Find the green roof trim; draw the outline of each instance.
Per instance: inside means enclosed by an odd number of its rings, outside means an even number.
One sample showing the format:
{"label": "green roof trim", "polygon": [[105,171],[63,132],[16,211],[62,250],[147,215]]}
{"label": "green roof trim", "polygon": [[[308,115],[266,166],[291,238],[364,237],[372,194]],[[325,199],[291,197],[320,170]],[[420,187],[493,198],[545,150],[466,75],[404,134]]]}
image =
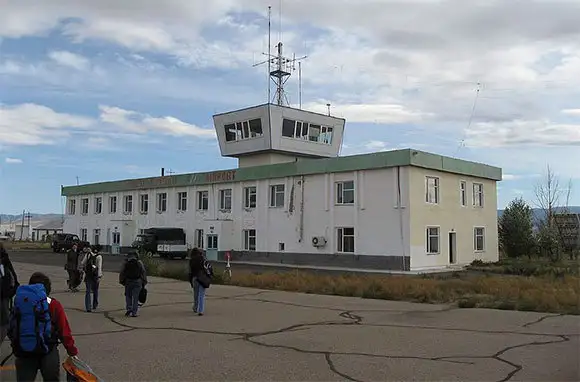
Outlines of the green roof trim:
{"label": "green roof trim", "polygon": [[438,155],[411,149],[398,150],[334,158],[314,159],[306,159],[295,162],[231,169],[221,170],[211,172],[184,174],[169,176],[122,180],[63,187],[61,192],[63,196],[69,196],[110,192],[119,192],[145,189],[204,185],[218,183],[248,181],[316,174],[385,168],[400,166],[411,166],[475,177],[502,181],[502,172],[501,168],[491,166]]}

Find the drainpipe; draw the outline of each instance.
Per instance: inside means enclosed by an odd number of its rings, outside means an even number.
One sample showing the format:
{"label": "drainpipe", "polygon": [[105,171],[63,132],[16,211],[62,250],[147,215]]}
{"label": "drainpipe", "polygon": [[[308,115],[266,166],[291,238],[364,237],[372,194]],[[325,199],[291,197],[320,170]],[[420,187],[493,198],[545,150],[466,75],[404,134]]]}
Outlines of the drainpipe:
{"label": "drainpipe", "polygon": [[300,179],[301,189],[300,211],[300,217],[299,236],[299,242],[302,242],[303,238],[304,224],[304,176],[302,175]]}
{"label": "drainpipe", "polygon": [[401,180],[401,167],[397,165],[396,169],[397,175],[396,183],[397,181],[397,206],[399,218],[400,236],[401,241],[402,257],[402,271],[406,271],[405,257],[406,257],[405,245],[403,223],[403,212],[402,203]]}

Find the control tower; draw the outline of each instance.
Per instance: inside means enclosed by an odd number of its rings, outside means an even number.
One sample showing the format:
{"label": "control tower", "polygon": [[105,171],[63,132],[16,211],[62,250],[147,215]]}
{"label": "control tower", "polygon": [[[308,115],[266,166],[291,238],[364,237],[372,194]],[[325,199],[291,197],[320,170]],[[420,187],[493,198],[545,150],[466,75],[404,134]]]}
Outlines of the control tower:
{"label": "control tower", "polygon": [[342,144],[345,120],[327,115],[290,107],[283,87],[295,69],[295,63],[303,58],[288,58],[283,56],[283,43],[278,42],[276,56],[267,52],[268,59],[255,65],[268,64],[269,77],[276,86],[276,92],[270,101],[270,86],[268,90],[268,103],[239,110],[214,115],[213,119],[222,156],[238,158],[238,167],[247,167],[296,161],[305,158],[320,158],[337,157]]}

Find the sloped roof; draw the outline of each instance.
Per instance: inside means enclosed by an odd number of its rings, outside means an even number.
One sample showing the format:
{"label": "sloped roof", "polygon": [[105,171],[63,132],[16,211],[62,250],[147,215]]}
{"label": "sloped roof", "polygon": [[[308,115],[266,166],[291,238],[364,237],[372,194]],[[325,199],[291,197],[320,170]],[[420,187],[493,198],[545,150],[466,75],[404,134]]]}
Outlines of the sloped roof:
{"label": "sloped roof", "polygon": [[32,229],[35,230],[62,230],[63,228],[63,223],[62,218],[57,218],[59,219],[54,219],[46,222]]}

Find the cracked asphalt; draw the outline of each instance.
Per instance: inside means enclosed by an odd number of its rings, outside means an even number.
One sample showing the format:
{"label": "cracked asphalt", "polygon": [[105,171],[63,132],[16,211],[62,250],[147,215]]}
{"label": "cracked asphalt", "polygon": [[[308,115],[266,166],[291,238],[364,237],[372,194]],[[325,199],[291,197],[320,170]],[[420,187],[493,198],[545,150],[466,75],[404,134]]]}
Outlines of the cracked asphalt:
{"label": "cracked asphalt", "polygon": [[[125,318],[123,288],[117,284],[118,274],[106,273],[101,285],[99,311],[92,313],[83,312],[84,290],[74,295],[65,291],[66,274],[62,267],[15,263],[18,274],[25,281],[33,271],[45,271],[53,281],[53,295],[65,306],[82,357],[105,381],[184,381],[188,380],[309,381],[580,381],[580,317],[574,316],[480,309],[460,309],[450,306],[303,294],[214,285],[208,291],[205,317],[193,315],[191,289],[187,283],[159,278],[150,278],[148,303],[141,309],[139,318]],[[11,356],[2,368],[0,381],[14,381],[13,360]],[[1,349],[3,359],[10,353],[8,342],[3,342]]]}

